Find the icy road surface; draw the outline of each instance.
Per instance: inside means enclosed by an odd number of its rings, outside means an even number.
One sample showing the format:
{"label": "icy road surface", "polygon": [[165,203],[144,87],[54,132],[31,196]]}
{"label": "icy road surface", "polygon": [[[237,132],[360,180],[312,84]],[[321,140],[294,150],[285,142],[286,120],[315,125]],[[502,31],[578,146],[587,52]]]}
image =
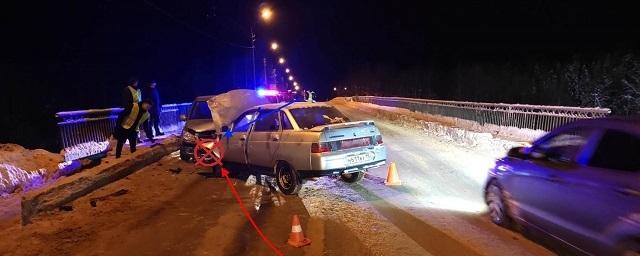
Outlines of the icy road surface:
{"label": "icy road surface", "polygon": [[[520,235],[492,224],[487,217],[482,195],[482,188],[487,172],[497,155],[481,143],[471,148],[458,146],[444,138],[439,138],[418,129],[403,127],[397,122],[378,118],[362,104],[351,102],[332,102],[335,106],[352,120],[374,120],[377,126],[381,130],[388,154],[388,161],[395,162],[403,186],[392,188],[384,186],[383,182],[387,174],[386,168],[372,169],[359,185],[351,185],[330,181],[325,177],[315,182],[332,184],[325,193],[317,191],[328,186],[308,182],[301,194],[306,207],[312,216],[318,212],[326,212],[337,205],[336,201],[350,201],[365,200],[375,213],[382,217],[424,249],[435,255],[469,255],[469,249],[481,255],[552,255],[550,251]],[[342,215],[343,208],[337,208],[336,215],[357,234],[361,232],[381,232],[371,228],[370,224],[360,222],[357,215],[350,214]],[[334,196],[323,205],[304,199],[309,190]],[[376,246],[363,241],[369,246]],[[348,224],[352,222],[361,224]]]}

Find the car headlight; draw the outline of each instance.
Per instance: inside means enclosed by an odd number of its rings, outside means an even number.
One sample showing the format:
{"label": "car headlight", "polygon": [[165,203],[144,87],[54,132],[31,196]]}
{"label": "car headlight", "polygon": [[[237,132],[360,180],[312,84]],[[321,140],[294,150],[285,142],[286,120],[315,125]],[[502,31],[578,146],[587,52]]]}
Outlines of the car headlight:
{"label": "car headlight", "polygon": [[195,134],[191,133],[189,130],[185,130],[183,133],[182,139],[186,142],[194,143],[196,142],[196,138]]}

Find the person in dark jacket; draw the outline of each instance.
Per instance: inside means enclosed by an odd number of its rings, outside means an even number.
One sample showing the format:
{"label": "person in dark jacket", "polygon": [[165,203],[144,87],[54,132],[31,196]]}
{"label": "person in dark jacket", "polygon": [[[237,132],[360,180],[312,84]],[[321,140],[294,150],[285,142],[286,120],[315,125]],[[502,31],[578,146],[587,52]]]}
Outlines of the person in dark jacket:
{"label": "person in dark jacket", "polygon": [[[162,105],[156,81],[152,81],[148,83],[144,91],[145,98],[150,100],[153,106],[149,110],[150,117],[148,121],[143,125],[148,126],[153,125],[155,132],[155,136],[161,136],[165,134],[160,131],[159,125],[160,121],[161,106]],[[146,127],[145,130],[146,132]]]}
{"label": "person in dark jacket", "polygon": [[[126,141],[129,140],[131,154],[135,152],[136,148],[139,126],[149,118],[149,114],[148,110],[152,107],[151,100],[146,100],[139,103],[134,103],[131,108],[127,109],[120,113],[117,120],[114,136],[117,140],[116,153],[116,158],[120,158],[123,146]],[[145,132],[150,141],[155,142],[152,133],[148,126],[145,128]]]}

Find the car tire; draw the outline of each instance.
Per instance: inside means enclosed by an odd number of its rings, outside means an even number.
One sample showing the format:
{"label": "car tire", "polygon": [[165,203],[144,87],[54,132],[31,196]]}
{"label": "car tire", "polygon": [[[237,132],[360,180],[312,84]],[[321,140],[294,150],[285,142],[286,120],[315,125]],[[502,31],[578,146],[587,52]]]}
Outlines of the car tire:
{"label": "car tire", "polygon": [[184,148],[181,147],[179,151],[180,159],[184,161],[191,161],[191,156],[185,152]]}
{"label": "car tire", "polygon": [[341,174],[341,178],[344,182],[351,183],[355,183],[361,181],[364,176],[364,172],[357,172],[355,173]]}
{"label": "car tire", "polygon": [[302,182],[298,173],[289,165],[285,163],[281,162],[276,165],[276,179],[279,190],[284,194],[289,195],[297,195],[302,186]]}
{"label": "car tire", "polygon": [[504,197],[503,191],[501,187],[495,182],[491,182],[487,188],[485,196],[485,200],[489,209],[489,216],[492,222],[498,225],[506,228],[510,228],[512,223],[511,218],[508,213],[508,209]]}

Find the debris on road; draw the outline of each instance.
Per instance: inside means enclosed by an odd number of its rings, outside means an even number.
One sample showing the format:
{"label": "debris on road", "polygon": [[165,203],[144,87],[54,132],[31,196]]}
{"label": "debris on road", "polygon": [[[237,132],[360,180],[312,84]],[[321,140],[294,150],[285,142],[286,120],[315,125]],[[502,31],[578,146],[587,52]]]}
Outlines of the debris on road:
{"label": "debris on road", "polygon": [[60,205],[59,210],[64,211],[72,211],[73,209],[74,208],[70,205],[62,205],[64,206],[61,206]]}
{"label": "debris on road", "polygon": [[179,174],[182,170],[182,169],[178,167],[179,168],[170,168],[168,171],[172,172],[174,174]]}

